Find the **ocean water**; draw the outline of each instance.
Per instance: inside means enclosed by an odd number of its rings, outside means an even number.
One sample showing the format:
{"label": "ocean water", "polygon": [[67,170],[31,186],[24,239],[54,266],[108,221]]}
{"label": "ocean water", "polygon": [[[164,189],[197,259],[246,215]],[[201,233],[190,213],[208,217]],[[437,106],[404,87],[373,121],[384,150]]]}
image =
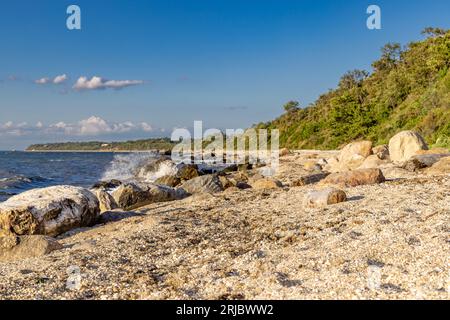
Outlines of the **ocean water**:
{"label": "ocean water", "polygon": [[[40,152],[14,152],[0,151],[0,202],[5,200],[12,196],[31,189],[63,184],[77,186],[90,187],[98,181],[114,179],[118,179],[123,181],[130,180],[134,177],[139,167],[148,162],[156,159],[155,153],[126,153],[64,152],[38,153]],[[161,175],[156,172],[156,176]]]}

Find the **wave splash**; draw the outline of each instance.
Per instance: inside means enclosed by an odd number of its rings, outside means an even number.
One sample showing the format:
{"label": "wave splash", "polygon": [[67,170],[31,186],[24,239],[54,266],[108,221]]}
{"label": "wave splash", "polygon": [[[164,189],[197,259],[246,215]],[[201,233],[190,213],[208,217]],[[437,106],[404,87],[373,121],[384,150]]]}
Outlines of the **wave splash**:
{"label": "wave splash", "polygon": [[178,171],[177,166],[169,159],[164,158],[154,153],[132,153],[134,154],[119,155],[115,155],[114,158],[106,169],[101,178],[103,181],[107,181],[115,179],[122,181],[133,181],[138,180],[148,182],[152,182],[161,177],[167,175],[175,175]]}

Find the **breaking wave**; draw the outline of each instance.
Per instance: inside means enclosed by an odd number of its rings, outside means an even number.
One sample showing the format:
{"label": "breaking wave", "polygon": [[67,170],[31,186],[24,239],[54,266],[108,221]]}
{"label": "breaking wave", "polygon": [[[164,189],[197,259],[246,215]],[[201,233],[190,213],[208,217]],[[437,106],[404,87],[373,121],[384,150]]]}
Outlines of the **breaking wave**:
{"label": "breaking wave", "polygon": [[154,153],[133,153],[131,154],[125,154],[115,155],[113,159],[103,174],[102,179],[103,181],[107,181],[115,179],[122,181],[128,181],[139,180],[151,182],[162,176],[176,174],[177,170],[176,165],[169,160],[166,160],[160,156]]}

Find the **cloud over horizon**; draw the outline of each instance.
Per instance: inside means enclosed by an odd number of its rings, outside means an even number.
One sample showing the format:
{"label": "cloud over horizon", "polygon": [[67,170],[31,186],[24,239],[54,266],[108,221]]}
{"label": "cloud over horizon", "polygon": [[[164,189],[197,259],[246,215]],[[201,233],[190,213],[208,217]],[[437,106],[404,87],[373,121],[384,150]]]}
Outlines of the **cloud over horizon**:
{"label": "cloud over horizon", "polygon": [[[97,90],[111,89],[115,90],[119,90],[127,87],[140,85],[144,84],[144,80],[108,80],[103,78],[99,76],[94,76],[89,79],[88,77],[84,76],[80,76],[73,85],[72,89],[76,91]],[[46,85],[50,84],[59,85],[65,83],[69,78],[66,74],[62,74],[53,78],[47,77],[43,77],[34,81],[35,84],[40,85]]]}
{"label": "cloud over horizon", "polygon": [[78,79],[72,88],[78,91],[87,90],[92,90],[113,89],[118,90],[126,87],[140,85],[145,82],[141,80],[107,80],[97,76],[93,76],[90,80],[86,77],[83,76],[78,78]]}
{"label": "cloud over horizon", "polygon": [[0,136],[11,136],[18,137],[34,135],[39,135],[43,136],[50,135],[58,135],[79,137],[86,136],[99,136],[109,134],[117,134],[133,132],[149,133],[156,130],[147,122],[139,122],[137,123],[129,121],[121,122],[108,122],[100,117],[94,116],[89,117],[89,118],[81,120],[75,123],[67,123],[63,121],[45,125],[40,121],[33,125],[24,122],[15,124],[11,120],[0,124]]}
{"label": "cloud over horizon", "polygon": [[58,85],[64,83],[67,79],[68,81],[68,77],[66,74],[62,74],[57,76],[52,79],[48,77],[45,77],[35,80],[34,83],[40,85],[52,84],[51,83]]}

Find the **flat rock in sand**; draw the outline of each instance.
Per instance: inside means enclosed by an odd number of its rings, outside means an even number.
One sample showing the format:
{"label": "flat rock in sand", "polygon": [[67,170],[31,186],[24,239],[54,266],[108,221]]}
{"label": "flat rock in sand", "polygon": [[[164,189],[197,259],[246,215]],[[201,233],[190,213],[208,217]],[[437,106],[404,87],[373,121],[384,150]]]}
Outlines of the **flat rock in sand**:
{"label": "flat rock in sand", "polygon": [[282,183],[279,181],[275,179],[269,178],[263,178],[253,181],[251,184],[252,188],[257,189],[275,189],[280,188],[282,187]]}
{"label": "flat rock in sand", "polygon": [[325,188],[325,189],[314,191],[308,192],[305,196],[304,202],[305,206],[312,207],[317,207],[330,205],[335,204],[346,201],[347,199],[346,193],[342,190],[337,189],[333,188]]}
{"label": "flat rock in sand", "polygon": [[350,187],[354,187],[360,185],[365,185],[376,184],[381,183],[385,181],[385,177],[380,169],[357,169],[359,170],[347,171],[349,172],[335,173],[331,174],[324,179],[319,183],[322,185],[336,185]]}
{"label": "flat rock in sand", "polygon": [[0,262],[6,262],[25,259],[29,258],[40,257],[48,254],[56,250],[62,249],[63,247],[58,241],[53,238],[45,236],[39,235],[27,235],[23,236],[17,237],[17,242],[14,246],[7,248],[0,248]]}

